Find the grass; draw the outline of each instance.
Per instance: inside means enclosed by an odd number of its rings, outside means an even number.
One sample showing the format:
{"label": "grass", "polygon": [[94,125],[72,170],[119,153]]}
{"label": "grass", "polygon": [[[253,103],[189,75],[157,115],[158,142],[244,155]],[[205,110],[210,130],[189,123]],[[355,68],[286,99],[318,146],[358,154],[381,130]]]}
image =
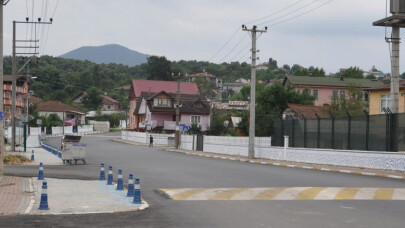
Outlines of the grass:
{"label": "grass", "polygon": [[3,160],[4,162],[4,164],[12,165],[17,164],[23,164],[31,162],[29,161],[31,160],[25,157],[26,156],[18,155],[9,155],[5,156]]}
{"label": "grass", "polygon": [[117,128],[110,128],[110,132],[121,132],[122,130],[123,129]]}

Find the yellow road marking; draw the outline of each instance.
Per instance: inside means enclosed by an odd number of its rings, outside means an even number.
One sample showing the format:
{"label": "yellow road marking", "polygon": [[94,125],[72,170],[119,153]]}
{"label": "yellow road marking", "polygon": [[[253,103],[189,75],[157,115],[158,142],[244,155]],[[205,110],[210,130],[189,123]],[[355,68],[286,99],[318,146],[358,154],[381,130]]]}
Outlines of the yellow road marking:
{"label": "yellow road marking", "polygon": [[394,192],[394,189],[392,188],[384,188],[386,189],[380,188],[382,189],[378,189],[375,193],[374,196],[374,200],[391,200]]}
{"label": "yellow road marking", "polygon": [[357,192],[360,188],[344,188],[335,196],[335,200],[350,200],[354,199],[355,196]]}
{"label": "yellow road marking", "polygon": [[202,188],[198,188],[196,189],[191,189],[181,193],[173,195],[171,198],[174,200],[183,200],[191,196],[192,195],[199,193],[206,190],[207,189]]}
{"label": "yellow road marking", "polygon": [[225,190],[210,198],[208,199],[211,200],[228,200],[232,198],[233,196],[238,194],[248,189],[246,188],[236,188],[234,189],[229,189]]}
{"label": "yellow road marking", "polygon": [[280,193],[289,188],[272,188],[270,189],[265,191],[261,193],[253,198],[255,200],[270,200],[277,196]]}
{"label": "yellow road marking", "polygon": [[308,189],[307,189],[303,191],[298,195],[294,198],[297,200],[311,200],[315,198],[322,190],[326,189],[326,187],[313,187]]}

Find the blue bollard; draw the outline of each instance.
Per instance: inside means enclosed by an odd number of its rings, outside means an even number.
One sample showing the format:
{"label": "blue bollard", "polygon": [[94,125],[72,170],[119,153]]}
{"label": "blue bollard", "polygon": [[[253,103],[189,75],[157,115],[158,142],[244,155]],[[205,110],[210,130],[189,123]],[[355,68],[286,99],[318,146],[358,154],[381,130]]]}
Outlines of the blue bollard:
{"label": "blue bollard", "polygon": [[39,167],[39,171],[38,180],[44,180],[44,174],[43,167],[43,163],[41,162]]}
{"label": "blue bollard", "polygon": [[142,204],[141,195],[140,184],[140,180],[141,179],[137,178],[136,177],[135,182],[134,196],[133,203],[136,204]]}
{"label": "blue bollard", "polygon": [[34,155],[34,150],[32,150],[31,159],[31,161],[34,161],[35,160]]}
{"label": "blue bollard", "polygon": [[133,174],[129,174],[128,184],[128,188],[127,197],[134,197],[134,185]]}
{"label": "blue bollard", "polygon": [[105,172],[104,163],[101,163],[100,175],[100,179],[98,180],[105,180]]}
{"label": "blue bollard", "polygon": [[61,158],[62,158],[62,154],[61,151],[58,151],[58,157]]}
{"label": "blue bollard", "polygon": [[38,209],[41,210],[49,210],[48,203],[47,186],[47,182],[45,181],[43,181],[41,197],[40,204]]}
{"label": "blue bollard", "polygon": [[107,185],[113,185],[113,173],[112,166],[109,166],[108,177],[107,181]]}
{"label": "blue bollard", "polygon": [[124,190],[123,187],[122,171],[120,168],[118,171],[117,186],[116,190]]}

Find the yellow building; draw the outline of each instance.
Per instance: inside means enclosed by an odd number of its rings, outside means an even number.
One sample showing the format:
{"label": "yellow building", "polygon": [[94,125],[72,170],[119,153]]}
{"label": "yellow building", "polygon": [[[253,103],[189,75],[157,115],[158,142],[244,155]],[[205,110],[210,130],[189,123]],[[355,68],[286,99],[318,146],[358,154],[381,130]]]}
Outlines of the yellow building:
{"label": "yellow building", "polygon": [[[369,114],[372,115],[385,114],[385,113],[382,108],[389,108],[390,106],[390,84],[385,84],[380,86],[368,89],[369,93]],[[405,81],[400,81],[399,105],[399,113],[404,113],[405,111],[404,106],[405,108]]]}

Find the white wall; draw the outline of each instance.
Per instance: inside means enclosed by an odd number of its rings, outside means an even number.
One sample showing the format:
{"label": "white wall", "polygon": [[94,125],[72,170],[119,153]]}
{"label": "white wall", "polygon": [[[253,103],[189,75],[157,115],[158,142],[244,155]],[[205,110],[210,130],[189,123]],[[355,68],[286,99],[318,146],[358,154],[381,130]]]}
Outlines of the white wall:
{"label": "white wall", "polygon": [[[197,136],[195,135],[181,135],[180,149],[189,150],[196,150],[197,140]],[[194,148],[193,145],[193,136],[194,138]]]}
{"label": "white wall", "polygon": [[41,128],[39,127],[30,127],[30,134],[31,136],[35,136],[36,134],[36,136],[41,135]]}
{"label": "white wall", "polygon": [[[310,163],[334,165],[353,167],[358,167],[395,170],[405,171],[405,153],[380,152],[370,151],[356,151],[324,149],[296,148],[271,147],[271,138],[255,138],[255,157],[260,158]],[[248,156],[248,137],[228,137],[204,136],[204,152],[241,156]],[[181,148],[184,149],[191,150],[190,138],[183,136]]]}
{"label": "white wall", "polygon": [[121,139],[122,138],[123,140],[134,141],[132,142],[144,143],[149,144],[150,136],[151,135],[152,135],[154,142],[155,145],[168,145],[168,137],[174,137],[174,134],[151,134],[143,132],[136,132],[126,131],[122,131]]}

